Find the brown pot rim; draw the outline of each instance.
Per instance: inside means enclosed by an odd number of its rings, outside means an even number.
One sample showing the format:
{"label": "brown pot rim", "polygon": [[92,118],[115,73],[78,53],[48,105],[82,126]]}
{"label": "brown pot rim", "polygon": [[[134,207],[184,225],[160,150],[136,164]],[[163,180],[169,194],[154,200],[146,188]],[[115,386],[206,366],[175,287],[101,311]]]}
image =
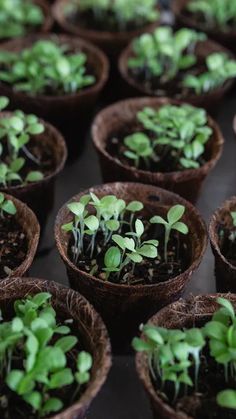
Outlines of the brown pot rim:
{"label": "brown pot rim", "polygon": [[66,4],[70,2],[70,0],[56,0],[52,7],[52,13],[55,20],[63,30],[67,32],[83,38],[88,39],[93,42],[105,42],[116,43],[128,41],[133,38],[139,35],[145,31],[149,32],[156,27],[159,20],[156,22],[147,23],[142,27],[138,29],[130,31],[114,32],[104,31],[100,31],[93,29],[81,28],[68,22],[66,18],[63,10]]}
{"label": "brown pot rim", "polygon": [[171,9],[175,17],[180,21],[182,25],[186,25],[190,27],[192,27],[200,31],[207,33],[211,38],[222,36],[222,41],[224,37],[225,42],[226,41],[232,38],[236,38],[236,30],[224,31],[220,31],[220,29],[215,27],[209,29],[206,23],[206,25],[202,25],[198,22],[195,20],[194,16],[188,16],[183,13],[183,11],[185,7],[189,0],[182,0],[184,1],[176,0],[172,0],[171,7]]}
{"label": "brown pot rim", "polygon": [[211,244],[213,251],[222,261],[227,267],[231,271],[232,271],[236,272],[236,266],[230,263],[222,253],[220,247],[219,248],[218,237],[217,226],[220,222],[222,213],[226,210],[227,207],[231,207],[232,205],[236,207],[236,196],[234,196],[224,202],[222,206],[217,209],[212,216],[209,225],[209,236]]}
{"label": "brown pot rim", "polygon": [[[93,346],[96,351],[96,344],[99,342],[102,347],[102,357],[100,360],[102,367],[97,369],[93,375],[86,389],[78,401],[61,412],[50,417],[50,419],[65,419],[77,417],[79,413],[84,412],[101,389],[107,377],[112,364],[111,353],[111,346],[107,330],[100,316],[89,302],[80,294],[69,288],[64,287],[60,284],[53,281],[48,281],[43,279],[33,278],[23,278],[15,277],[13,278],[4,280],[0,282],[0,287],[1,295],[7,289],[9,292],[9,288],[13,288],[13,295],[17,295],[17,289],[24,288],[24,284],[29,285],[27,287],[38,288],[38,291],[42,290],[46,290],[52,294],[53,298],[58,300],[59,302],[61,293],[66,294],[66,298],[62,301],[63,305],[67,307],[68,311],[72,312],[73,304],[73,300],[81,312],[88,314],[91,318],[91,323],[94,327],[96,323],[99,335],[93,342]],[[74,315],[74,318],[79,317]]]}
{"label": "brown pot rim", "polygon": [[[56,102],[63,102],[72,99],[80,98],[81,99],[86,98],[87,95],[96,94],[103,88],[108,79],[109,71],[109,63],[107,57],[100,49],[89,42],[77,37],[70,35],[53,33],[43,34],[37,33],[25,37],[4,42],[0,46],[0,50],[21,50],[28,47],[39,40],[58,40],[59,44],[64,43],[71,45],[75,42],[78,48],[82,48],[86,50],[86,54],[95,56],[99,64],[102,69],[100,78],[92,85],[76,93],[60,95],[50,95],[40,94],[33,96],[23,92],[15,90],[13,85],[8,86],[6,83],[0,81],[0,89],[2,84],[8,91],[13,92],[15,96],[21,100],[34,99],[44,102],[52,106]],[[20,46],[20,48],[16,47]]]}
{"label": "brown pot rim", "polygon": [[[125,82],[133,88],[137,90],[143,96],[155,96],[155,94],[147,89],[142,84],[135,80],[135,78],[130,75],[128,69],[127,62],[129,58],[132,54],[132,40],[125,49],[121,53],[119,57],[118,64],[118,68],[121,76]],[[230,80],[230,79],[225,82],[223,86],[220,86],[206,93],[198,95],[194,94],[190,94],[180,99],[186,102],[191,102],[197,100],[202,103],[207,102],[211,97],[215,97],[216,94],[221,93],[225,93],[230,90],[234,83],[234,79]],[[228,49],[217,43],[209,39],[200,43],[208,45],[210,48],[214,48],[221,51],[226,53],[233,58],[233,55]]]}
{"label": "brown pot rim", "polygon": [[108,138],[104,139],[101,138],[99,127],[102,121],[109,120],[110,116],[116,113],[125,112],[126,107],[130,106],[131,109],[137,105],[137,109],[145,106],[158,107],[166,104],[179,105],[186,104],[186,102],[176,100],[166,97],[159,98],[145,97],[141,98],[137,98],[124,100],[111,105],[99,112],[92,125],[92,137],[95,148],[105,159],[110,161],[113,164],[114,168],[117,166],[132,175],[138,174],[140,179],[143,176],[153,178],[154,176],[156,181],[170,181],[174,180],[176,184],[182,182],[186,179],[192,179],[200,177],[203,174],[207,174],[216,164],[222,155],[224,139],[219,127],[215,120],[213,119],[207,114],[208,124],[213,130],[214,141],[212,141],[211,147],[212,157],[202,166],[196,169],[187,169],[183,171],[163,172],[153,172],[146,170],[137,169],[122,162],[114,157],[105,149],[108,142]]}
{"label": "brown pot rim", "polygon": [[46,0],[32,0],[42,9],[44,16],[44,20],[42,25],[40,29],[39,27],[39,31],[45,32],[49,32],[51,29],[53,25],[53,17],[51,11],[50,5],[48,4]]}
{"label": "brown pot rim", "polygon": [[[48,132],[52,133],[53,138],[51,142],[55,143],[60,149],[61,159],[57,164],[54,170],[51,171],[48,175],[44,176],[42,180],[24,185],[22,184],[15,186],[0,187],[0,191],[4,191],[9,192],[13,194],[19,191],[24,190],[30,193],[34,188],[47,183],[53,178],[55,178],[63,169],[65,165],[67,158],[68,153],[67,152],[67,147],[64,139],[61,133],[54,126],[39,117],[38,119],[44,126],[45,128],[44,134],[43,132],[42,135],[46,135],[47,131]],[[6,112],[0,112],[0,119],[5,116],[11,115],[15,112],[4,111]]]}
{"label": "brown pot rim", "polygon": [[[36,253],[39,241],[40,235],[40,227],[36,216],[32,210],[24,203],[11,195],[7,194],[3,191],[5,198],[10,199],[16,207],[18,213],[19,210],[22,215],[22,219],[26,219],[25,226],[22,227],[27,236],[28,241],[28,245],[27,252],[25,258],[21,264],[12,271],[10,275],[5,278],[10,278],[14,276],[23,276],[28,270],[32,264],[34,257]],[[0,280],[0,286],[5,279]],[[18,221],[21,226],[23,223]],[[33,234],[28,234],[31,232]]]}
{"label": "brown pot rim", "polygon": [[[219,297],[224,297],[230,299],[236,307],[236,295],[229,293],[219,293],[217,294],[200,295],[196,296],[191,295],[185,300],[181,298],[181,299],[163,308],[157,313],[149,319],[147,323],[161,326],[165,326],[165,320],[172,317],[170,315],[177,315],[177,320],[184,322],[184,317],[189,320],[203,317],[214,313],[217,308],[218,304],[215,300]],[[190,416],[189,416],[183,412],[177,412],[168,404],[163,401],[157,394],[153,386],[150,376],[146,354],[139,351],[135,356],[136,370],[141,382],[155,407],[155,411],[159,410],[163,413],[162,417],[173,419],[194,419]],[[141,337],[144,337],[142,333]]]}
{"label": "brown pot rim", "polygon": [[69,211],[67,209],[67,204],[73,201],[77,201],[81,195],[91,192],[92,190],[95,194],[97,189],[105,188],[108,186],[115,190],[116,186],[121,186],[132,189],[132,188],[143,189],[150,190],[150,194],[153,195],[160,193],[168,197],[173,197],[177,203],[182,203],[190,211],[195,215],[198,220],[202,230],[202,245],[200,254],[183,273],[165,282],[165,286],[179,281],[183,274],[187,277],[191,276],[192,272],[199,266],[205,252],[208,240],[207,235],[206,225],[196,207],[194,206],[183,198],[174,193],[155,186],[132,182],[113,182],[94,186],[74,196],[62,206],[57,215],[55,223],[54,232],[56,245],[60,255],[66,265],[78,275],[82,275],[90,281],[104,287],[112,293],[112,291],[117,293],[117,289],[123,293],[127,292],[127,294],[135,290],[139,290],[143,292],[148,291],[156,291],[164,285],[161,283],[149,285],[129,285],[112,283],[108,281],[104,281],[81,270],[74,265],[63,248],[61,239],[62,235],[61,226],[63,223],[62,221]]}

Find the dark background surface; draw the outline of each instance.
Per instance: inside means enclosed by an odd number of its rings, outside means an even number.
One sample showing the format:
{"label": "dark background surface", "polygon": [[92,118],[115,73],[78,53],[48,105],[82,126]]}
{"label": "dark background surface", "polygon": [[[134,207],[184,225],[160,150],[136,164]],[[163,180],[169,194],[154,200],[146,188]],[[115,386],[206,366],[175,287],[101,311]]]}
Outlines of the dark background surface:
{"label": "dark background surface", "polygon": [[[56,281],[68,286],[65,269],[54,245],[53,228],[55,217],[60,207],[75,194],[84,189],[102,182],[97,158],[91,140],[88,135],[84,151],[77,161],[67,166],[57,181],[55,203],[54,210],[50,217],[42,245],[52,247],[51,251],[46,255],[36,258],[30,273],[33,276]],[[134,364],[134,359],[130,357],[114,357],[113,366],[107,382],[101,392],[93,403],[87,419],[148,419],[152,417],[147,399],[137,377]],[[223,132],[225,143],[223,155],[216,167],[211,173],[204,184],[197,206],[207,224],[212,213],[226,199],[236,193],[236,140],[233,133],[232,126],[233,118],[236,113],[236,104],[235,91],[232,91],[219,108],[217,119]],[[209,246],[202,262],[198,270],[193,276],[186,293],[201,294],[215,292],[214,265],[214,259]],[[79,132],[77,141],[81,141]]]}
{"label": "dark background surface", "polygon": [[[61,206],[74,195],[89,187],[102,183],[98,161],[90,138],[88,129],[88,134],[83,153],[73,164],[68,164],[63,172],[59,177],[57,182],[54,209],[50,217],[41,247],[50,249],[46,255],[36,258],[30,272],[31,276],[52,280],[68,286],[68,283],[65,270],[54,244],[53,228],[56,215]],[[93,403],[86,419],[151,419],[152,415],[149,406],[148,400],[137,377],[133,357],[113,357],[113,366],[107,381],[97,398]],[[234,136],[232,126],[233,118],[236,113],[236,98],[234,89],[218,109],[217,120],[222,130],[225,140],[223,156],[204,184],[197,206],[207,224],[213,212],[223,201],[236,193],[236,140]],[[214,266],[214,259],[209,245],[199,269],[193,276],[185,294],[186,296],[190,293],[197,294],[203,294],[215,292]],[[83,140],[81,135],[78,131],[78,143]]]}

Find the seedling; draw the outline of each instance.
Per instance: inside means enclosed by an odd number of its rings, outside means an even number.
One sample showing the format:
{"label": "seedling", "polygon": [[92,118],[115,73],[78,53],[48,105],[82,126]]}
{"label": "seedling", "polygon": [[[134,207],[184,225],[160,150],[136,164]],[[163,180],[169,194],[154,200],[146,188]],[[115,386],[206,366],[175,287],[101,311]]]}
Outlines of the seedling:
{"label": "seedling", "polygon": [[167,216],[167,220],[166,220],[160,216],[155,216],[151,218],[150,222],[153,224],[161,224],[164,226],[165,232],[164,254],[164,257],[167,264],[168,258],[168,245],[170,237],[171,231],[175,230],[185,235],[188,234],[189,230],[187,225],[182,221],[181,220],[183,216],[185,211],[185,207],[181,205],[176,205],[172,207],[168,210]]}
{"label": "seedling", "polygon": [[195,15],[199,15],[202,21],[202,17],[208,27],[209,26],[212,28],[219,27],[222,31],[227,31],[234,27],[236,23],[236,0],[223,0],[225,1],[217,0],[192,0],[187,3],[187,10]]}
{"label": "seedling", "polygon": [[124,143],[127,148],[124,152],[125,156],[134,161],[136,167],[138,168],[142,158],[147,168],[149,169],[152,161],[160,164],[166,170],[165,160],[170,166],[168,171],[188,169],[195,169],[200,167],[201,159],[205,151],[205,146],[212,134],[212,130],[208,125],[207,115],[205,110],[196,108],[190,105],[184,105],[176,106],[167,104],[162,106],[157,110],[149,107],[144,107],[141,111],[137,113],[137,119],[142,125],[146,133],[139,132],[124,138]]}
{"label": "seedling", "polygon": [[140,27],[149,22],[157,20],[159,16],[155,0],[146,0],[145,3],[141,0],[129,0],[128,2],[124,0],[118,0],[114,1],[110,0],[79,0],[81,1],[75,0],[71,7],[69,7],[67,13],[70,14],[75,10],[79,10],[81,12],[91,12],[93,17],[93,21],[100,27],[106,26],[106,30],[124,31],[129,30],[130,25],[134,25],[136,27]]}
{"label": "seedling", "polygon": [[27,93],[34,96],[39,94],[50,95],[61,95],[75,93],[95,83],[95,76],[87,74],[86,66],[87,60],[87,55],[81,52],[75,53],[71,53],[67,45],[58,45],[57,41],[41,40],[36,42],[30,47],[17,52],[0,51],[0,63],[1,67],[0,76],[1,81],[14,86],[14,89]]}
{"label": "seedling", "polygon": [[15,206],[12,200],[9,200],[5,198],[4,194],[0,192],[0,218],[4,218],[4,213],[11,215],[15,215],[17,211]]}
{"label": "seedling", "polygon": [[189,74],[185,76],[183,81],[183,85],[188,88],[193,89],[196,94],[202,94],[217,88],[223,86],[227,81],[236,77],[236,60],[230,58],[227,54],[223,53],[212,53],[207,57],[206,62],[207,71],[196,75]]}
{"label": "seedling", "polygon": [[206,39],[205,35],[189,29],[184,28],[174,33],[172,28],[168,27],[159,27],[151,34],[144,34],[134,40],[133,45],[133,49],[134,57],[130,58],[128,63],[128,67],[133,70],[142,70],[145,80],[149,80],[155,77],[159,77],[161,85],[167,83],[174,79],[181,70],[185,70],[192,67],[198,61],[194,54],[195,46],[198,42]]}
{"label": "seedling", "polygon": [[44,18],[44,16],[41,8],[31,0],[0,0],[0,38],[13,38],[23,36],[30,30],[35,27],[36,31],[40,25],[42,25]]}
{"label": "seedling", "polygon": [[[79,353],[73,370],[68,366],[69,362],[68,353],[76,347],[77,338],[71,334],[68,325],[57,324],[55,311],[50,302],[51,297],[49,293],[43,292],[15,302],[15,316],[11,321],[0,323],[1,346],[0,351],[0,368],[1,380],[5,382],[9,389],[14,392],[32,408],[32,412],[40,418],[58,411],[64,407],[65,393],[60,390],[77,382],[77,388],[74,396],[78,396],[80,386],[89,382],[92,363],[92,358],[90,354],[83,351]],[[74,399],[72,396],[72,404]]]}
{"label": "seedling", "polygon": [[[27,146],[33,136],[44,132],[44,128],[43,124],[39,122],[38,118],[34,115],[25,115],[22,111],[14,111],[11,116],[3,115],[0,119],[0,183],[5,187],[10,186],[16,182],[21,184],[40,181],[43,177],[43,174],[38,170],[29,172],[24,178],[21,176],[21,172],[26,163],[26,159],[33,161],[36,165],[40,165],[40,161],[30,152]],[[9,102],[6,97],[0,97],[0,110],[5,109]]]}
{"label": "seedling", "polygon": [[[217,365],[223,365],[225,370],[225,383],[222,378],[222,387],[229,382],[229,373],[232,380],[236,380],[235,358],[236,334],[236,318],[234,309],[230,301],[223,298],[218,298],[217,300],[221,307],[216,311],[211,320],[203,327],[184,330],[173,329],[168,329],[149,324],[140,326],[144,336],[143,339],[137,337],[133,339],[132,345],[135,350],[141,352],[146,352],[148,360],[149,369],[153,379],[173,404],[175,404],[180,394],[186,395],[194,392],[198,394],[199,369],[204,358],[204,369],[209,356],[208,344],[210,349],[210,356],[216,361],[216,366],[215,371],[217,371]],[[236,409],[236,393],[235,389],[229,389],[219,392],[216,396],[216,401],[220,406],[225,408]],[[170,399],[170,383],[174,384],[174,395]],[[194,380],[192,378],[194,369]]]}

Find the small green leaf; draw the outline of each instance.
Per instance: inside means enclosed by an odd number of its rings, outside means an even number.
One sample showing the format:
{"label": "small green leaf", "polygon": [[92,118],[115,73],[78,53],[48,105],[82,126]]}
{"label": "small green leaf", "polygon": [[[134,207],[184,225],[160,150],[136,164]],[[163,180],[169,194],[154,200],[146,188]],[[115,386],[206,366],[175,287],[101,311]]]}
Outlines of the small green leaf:
{"label": "small green leaf", "polygon": [[71,350],[76,344],[78,340],[75,336],[67,336],[60,338],[55,344],[55,346],[61,348],[61,350],[65,353]]}
{"label": "small green leaf", "polygon": [[236,390],[235,390],[227,389],[229,390],[224,390],[217,394],[217,404],[223,408],[236,409]]}

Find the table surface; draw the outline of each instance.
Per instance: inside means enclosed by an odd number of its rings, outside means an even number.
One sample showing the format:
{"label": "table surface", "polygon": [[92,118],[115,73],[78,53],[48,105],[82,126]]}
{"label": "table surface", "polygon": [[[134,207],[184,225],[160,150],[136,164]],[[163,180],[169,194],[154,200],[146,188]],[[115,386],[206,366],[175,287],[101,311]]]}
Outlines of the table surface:
{"label": "table surface", "polygon": [[[54,245],[53,228],[55,217],[60,207],[75,194],[91,186],[102,183],[98,161],[89,136],[82,155],[72,164],[68,165],[58,179],[56,187],[55,206],[48,223],[43,244],[51,248],[50,252],[34,261],[30,274],[36,277],[56,281],[68,286],[65,270]],[[150,411],[148,401],[136,374],[133,357],[114,357],[113,366],[107,381],[97,398],[93,403],[86,419],[151,419],[152,415]],[[236,112],[236,104],[235,91],[232,91],[219,108],[217,120],[222,130],[225,140],[225,144],[222,158],[205,182],[197,206],[207,224],[212,213],[225,199],[235,194],[236,184],[236,169],[235,165],[236,147],[236,140],[233,133],[232,126],[233,117]],[[192,278],[185,295],[191,294],[204,294],[215,291],[214,266],[214,259],[209,245],[207,251],[199,268]]]}

